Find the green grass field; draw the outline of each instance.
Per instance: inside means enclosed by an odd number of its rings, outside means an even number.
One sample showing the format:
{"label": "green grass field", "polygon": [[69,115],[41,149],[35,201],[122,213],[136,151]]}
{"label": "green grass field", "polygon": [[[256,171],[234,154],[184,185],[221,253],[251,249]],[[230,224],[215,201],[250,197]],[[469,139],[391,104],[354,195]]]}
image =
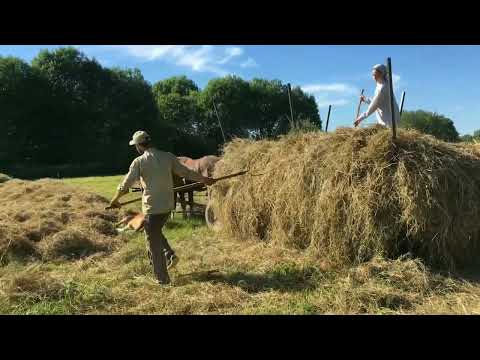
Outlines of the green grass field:
{"label": "green grass field", "polygon": [[[468,281],[430,272],[414,261],[386,261],[379,259],[355,268],[334,270],[317,261],[307,260],[300,251],[279,248],[256,242],[240,242],[233,239],[224,239],[209,231],[202,219],[184,220],[178,216],[166,224],[165,234],[180,258],[180,262],[170,274],[175,286],[164,288],[155,283],[147,256],[143,233],[126,236],[118,250],[109,255],[93,256],[81,260],[31,263],[12,262],[0,268],[0,313],[5,314],[360,314],[364,313],[383,314],[441,313],[480,314],[480,288],[474,280]],[[111,198],[122,176],[65,179],[66,182]],[[124,200],[139,196],[130,193]]]}

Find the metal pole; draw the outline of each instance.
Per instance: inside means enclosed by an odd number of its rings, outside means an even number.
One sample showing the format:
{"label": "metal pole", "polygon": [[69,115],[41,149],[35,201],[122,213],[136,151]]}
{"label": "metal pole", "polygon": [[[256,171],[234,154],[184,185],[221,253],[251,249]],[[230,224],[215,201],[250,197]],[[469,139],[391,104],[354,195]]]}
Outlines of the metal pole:
{"label": "metal pole", "polygon": [[293,117],[293,111],[291,99],[291,85],[289,82],[287,85],[287,89],[288,93],[289,103],[291,115],[291,124],[293,125],[294,122]]}
{"label": "metal pole", "polygon": [[219,124],[222,134],[222,138],[223,136],[224,143],[226,143],[226,140],[222,125],[220,120],[219,116],[214,99],[212,99],[212,101],[214,108]]}
{"label": "metal pole", "polygon": [[402,96],[400,110],[400,117],[401,117],[403,110],[405,95],[405,91],[403,91]]}
{"label": "metal pole", "polygon": [[395,120],[394,103],[393,83],[392,80],[392,72],[391,59],[389,56],[387,59],[388,76],[389,80],[390,106],[391,113],[392,119],[392,138],[396,140],[396,124]]}
{"label": "metal pole", "polygon": [[328,132],[328,128],[330,115],[331,111],[331,105],[329,105],[329,107],[328,112],[326,125],[325,132]]}

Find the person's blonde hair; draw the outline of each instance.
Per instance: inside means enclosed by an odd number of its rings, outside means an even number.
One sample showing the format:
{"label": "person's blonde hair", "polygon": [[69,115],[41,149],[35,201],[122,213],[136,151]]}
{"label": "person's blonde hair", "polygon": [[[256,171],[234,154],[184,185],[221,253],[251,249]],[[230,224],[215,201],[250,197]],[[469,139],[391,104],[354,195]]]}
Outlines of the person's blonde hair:
{"label": "person's blonde hair", "polygon": [[388,79],[388,71],[387,67],[383,64],[375,64],[372,69],[379,72],[383,75],[384,80],[387,81]]}

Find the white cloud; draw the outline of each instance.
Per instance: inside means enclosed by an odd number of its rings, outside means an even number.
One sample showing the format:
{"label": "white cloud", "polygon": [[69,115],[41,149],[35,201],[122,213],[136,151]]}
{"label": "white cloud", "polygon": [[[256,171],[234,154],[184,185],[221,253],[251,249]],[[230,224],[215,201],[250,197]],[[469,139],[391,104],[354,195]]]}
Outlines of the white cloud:
{"label": "white cloud", "polygon": [[351,103],[353,98],[359,95],[359,90],[354,86],[349,84],[343,83],[317,83],[315,84],[311,84],[305,85],[301,87],[303,91],[314,95],[319,109],[327,107],[330,105],[335,106],[343,106],[347,105]]}
{"label": "white cloud", "polygon": [[343,106],[347,105],[351,103],[349,100],[345,99],[330,100],[328,99],[316,99],[317,105],[319,109],[322,108],[328,107],[329,105],[336,106]]}
{"label": "white cloud", "polygon": [[254,59],[250,57],[240,65],[242,68],[257,67],[258,65]]}
{"label": "white cloud", "polygon": [[176,64],[182,66],[190,67],[193,71],[202,72],[211,72],[223,75],[227,73],[220,68],[213,65],[213,54],[212,56],[213,47],[204,45],[197,49],[192,49],[192,51],[188,51],[182,50],[174,59]]}
{"label": "white cloud", "polygon": [[124,50],[130,55],[139,58],[143,60],[150,61],[161,59],[166,57],[170,57],[174,58],[179,56],[184,53],[188,46],[182,45],[117,45],[111,47],[117,49]]}
{"label": "white cloud", "polygon": [[109,49],[113,49],[124,52],[143,61],[153,61],[162,60],[180,66],[189,68],[193,71],[200,72],[209,72],[223,76],[232,73],[224,68],[232,59],[243,56],[244,51],[241,47],[230,47],[224,48],[216,46],[206,45],[199,46],[187,45],[116,45],[106,47]]}
{"label": "white cloud", "polygon": [[241,56],[243,53],[243,49],[238,47],[231,47],[225,49],[226,56],[224,58],[217,62],[217,64],[225,64],[235,57]]}
{"label": "white cloud", "polygon": [[327,84],[312,84],[306,85],[301,87],[303,91],[314,94],[319,93],[339,93],[347,95],[355,94],[359,92],[357,88],[348,84],[342,83],[331,83]]}

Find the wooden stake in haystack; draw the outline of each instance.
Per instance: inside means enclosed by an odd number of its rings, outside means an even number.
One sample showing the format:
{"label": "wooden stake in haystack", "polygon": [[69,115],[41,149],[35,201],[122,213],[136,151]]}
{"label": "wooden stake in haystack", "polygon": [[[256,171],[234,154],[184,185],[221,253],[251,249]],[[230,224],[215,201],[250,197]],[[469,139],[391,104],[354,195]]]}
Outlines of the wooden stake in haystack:
{"label": "wooden stake in haystack", "polygon": [[289,103],[290,111],[291,115],[290,122],[291,128],[293,128],[295,123],[294,121],[293,114],[293,110],[291,98],[291,84],[289,83],[287,84],[287,88]]}
{"label": "wooden stake in haystack", "polygon": [[329,121],[330,117],[331,109],[332,105],[329,105],[329,107],[328,112],[326,125],[325,132],[328,132]]}
{"label": "wooden stake in haystack", "polygon": [[392,139],[396,139],[396,129],[395,115],[395,111],[394,102],[395,104],[393,88],[392,72],[391,59],[389,56],[387,59],[387,68],[389,84],[390,105],[390,109],[392,118]]}

